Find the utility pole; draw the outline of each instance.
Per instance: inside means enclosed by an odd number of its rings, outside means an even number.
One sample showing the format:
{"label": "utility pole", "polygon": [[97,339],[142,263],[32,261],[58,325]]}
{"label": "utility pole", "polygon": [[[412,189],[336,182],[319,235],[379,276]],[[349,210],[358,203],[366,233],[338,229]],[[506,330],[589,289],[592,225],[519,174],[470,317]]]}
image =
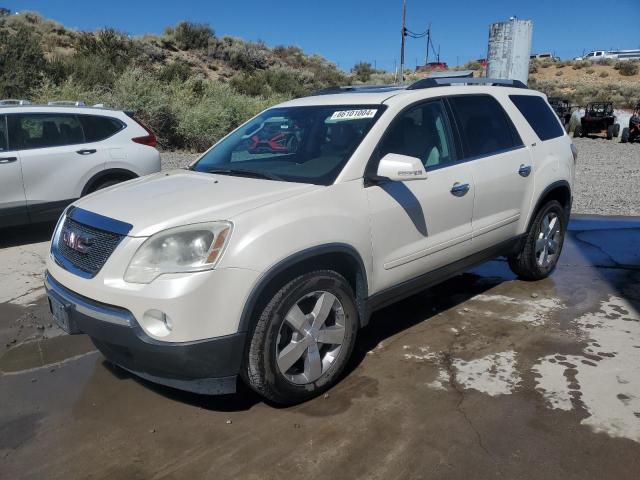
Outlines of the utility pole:
{"label": "utility pole", "polygon": [[431,41],[431,23],[429,23],[429,26],[427,32],[427,45],[425,61],[425,64],[426,66],[429,62],[429,52]]}
{"label": "utility pole", "polygon": [[405,47],[406,25],[406,0],[403,0],[402,24],[401,35],[401,43],[400,66],[400,82],[404,82],[404,55]]}

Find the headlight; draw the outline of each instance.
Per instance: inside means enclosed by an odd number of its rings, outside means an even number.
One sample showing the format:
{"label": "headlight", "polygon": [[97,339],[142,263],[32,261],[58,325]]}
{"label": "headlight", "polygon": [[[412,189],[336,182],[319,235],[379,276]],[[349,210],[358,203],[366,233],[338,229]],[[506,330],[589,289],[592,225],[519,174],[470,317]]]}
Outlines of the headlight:
{"label": "headlight", "polygon": [[192,272],[213,269],[221,256],[230,236],[232,223],[219,221],[221,222],[202,223],[168,229],[157,233],[149,238],[142,244],[134,255],[125,273],[124,280],[133,283],[149,283],[161,274],[170,273]]}

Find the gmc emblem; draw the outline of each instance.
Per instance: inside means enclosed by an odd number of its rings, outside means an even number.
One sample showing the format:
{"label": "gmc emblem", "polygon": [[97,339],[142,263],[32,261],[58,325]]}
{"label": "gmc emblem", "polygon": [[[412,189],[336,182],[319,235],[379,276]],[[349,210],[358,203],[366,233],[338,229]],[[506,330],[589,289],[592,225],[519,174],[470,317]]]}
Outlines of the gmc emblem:
{"label": "gmc emblem", "polygon": [[94,242],[94,237],[88,236],[84,236],[74,231],[69,229],[64,229],[62,236],[62,240],[65,245],[74,250],[80,253],[85,254],[89,252]]}

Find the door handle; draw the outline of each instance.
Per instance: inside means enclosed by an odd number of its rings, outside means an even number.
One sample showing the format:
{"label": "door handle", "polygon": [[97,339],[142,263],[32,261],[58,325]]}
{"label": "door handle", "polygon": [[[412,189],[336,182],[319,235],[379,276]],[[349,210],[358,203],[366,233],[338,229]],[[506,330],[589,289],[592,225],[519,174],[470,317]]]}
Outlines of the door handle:
{"label": "door handle", "polygon": [[469,190],[470,188],[469,184],[464,184],[457,182],[455,182],[450,191],[454,196],[461,197],[465,195]]}
{"label": "door handle", "polygon": [[96,153],[96,149],[80,149],[82,150],[78,150],[76,153],[83,155],[87,155],[91,154]]}
{"label": "door handle", "polygon": [[15,162],[17,161],[17,157],[2,157],[4,158],[0,158],[0,164],[6,164],[10,163]]}
{"label": "door handle", "polygon": [[531,172],[532,167],[529,165],[527,165],[521,164],[518,171],[519,175],[520,175],[523,177],[528,177]]}

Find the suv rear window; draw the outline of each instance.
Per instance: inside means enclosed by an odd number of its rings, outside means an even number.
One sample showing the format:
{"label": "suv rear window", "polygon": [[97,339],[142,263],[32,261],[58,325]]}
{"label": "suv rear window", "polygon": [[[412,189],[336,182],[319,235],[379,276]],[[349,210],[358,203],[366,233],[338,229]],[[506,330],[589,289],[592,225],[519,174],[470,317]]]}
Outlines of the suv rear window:
{"label": "suv rear window", "polygon": [[542,141],[560,137],[564,135],[564,130],[561,126],[556,115],[547,104],[542,97],[527,95],[510,95],[510,99],[522,114],[540,139]]}
{"label": "suv rear window", "polygon": [[82,127],[76,115],[66,114],[59,114],[36,113],[32,114],[9,115],[10,133],[9,137],[11,148],[24,149],[29,149],[77,144],[84,143],[84,137]]}
{"label": "suv rear window", "polygon": [[103,140],[113,135],[125,127],[124,123],[114,118],[89,115],[80,115],[79,117],[83,127],[86,140],[86,142],[94,142]]}
{"label": "suv rear window", "polygon": [[472,157],[487,156],[511,149],[521,147],[523,143],[510,119],[496,99],[488,95],[463,95],[465,96],[450,97],[449,102],[454,112],[459,129],[462,136],[465,149],[465,157]]}

